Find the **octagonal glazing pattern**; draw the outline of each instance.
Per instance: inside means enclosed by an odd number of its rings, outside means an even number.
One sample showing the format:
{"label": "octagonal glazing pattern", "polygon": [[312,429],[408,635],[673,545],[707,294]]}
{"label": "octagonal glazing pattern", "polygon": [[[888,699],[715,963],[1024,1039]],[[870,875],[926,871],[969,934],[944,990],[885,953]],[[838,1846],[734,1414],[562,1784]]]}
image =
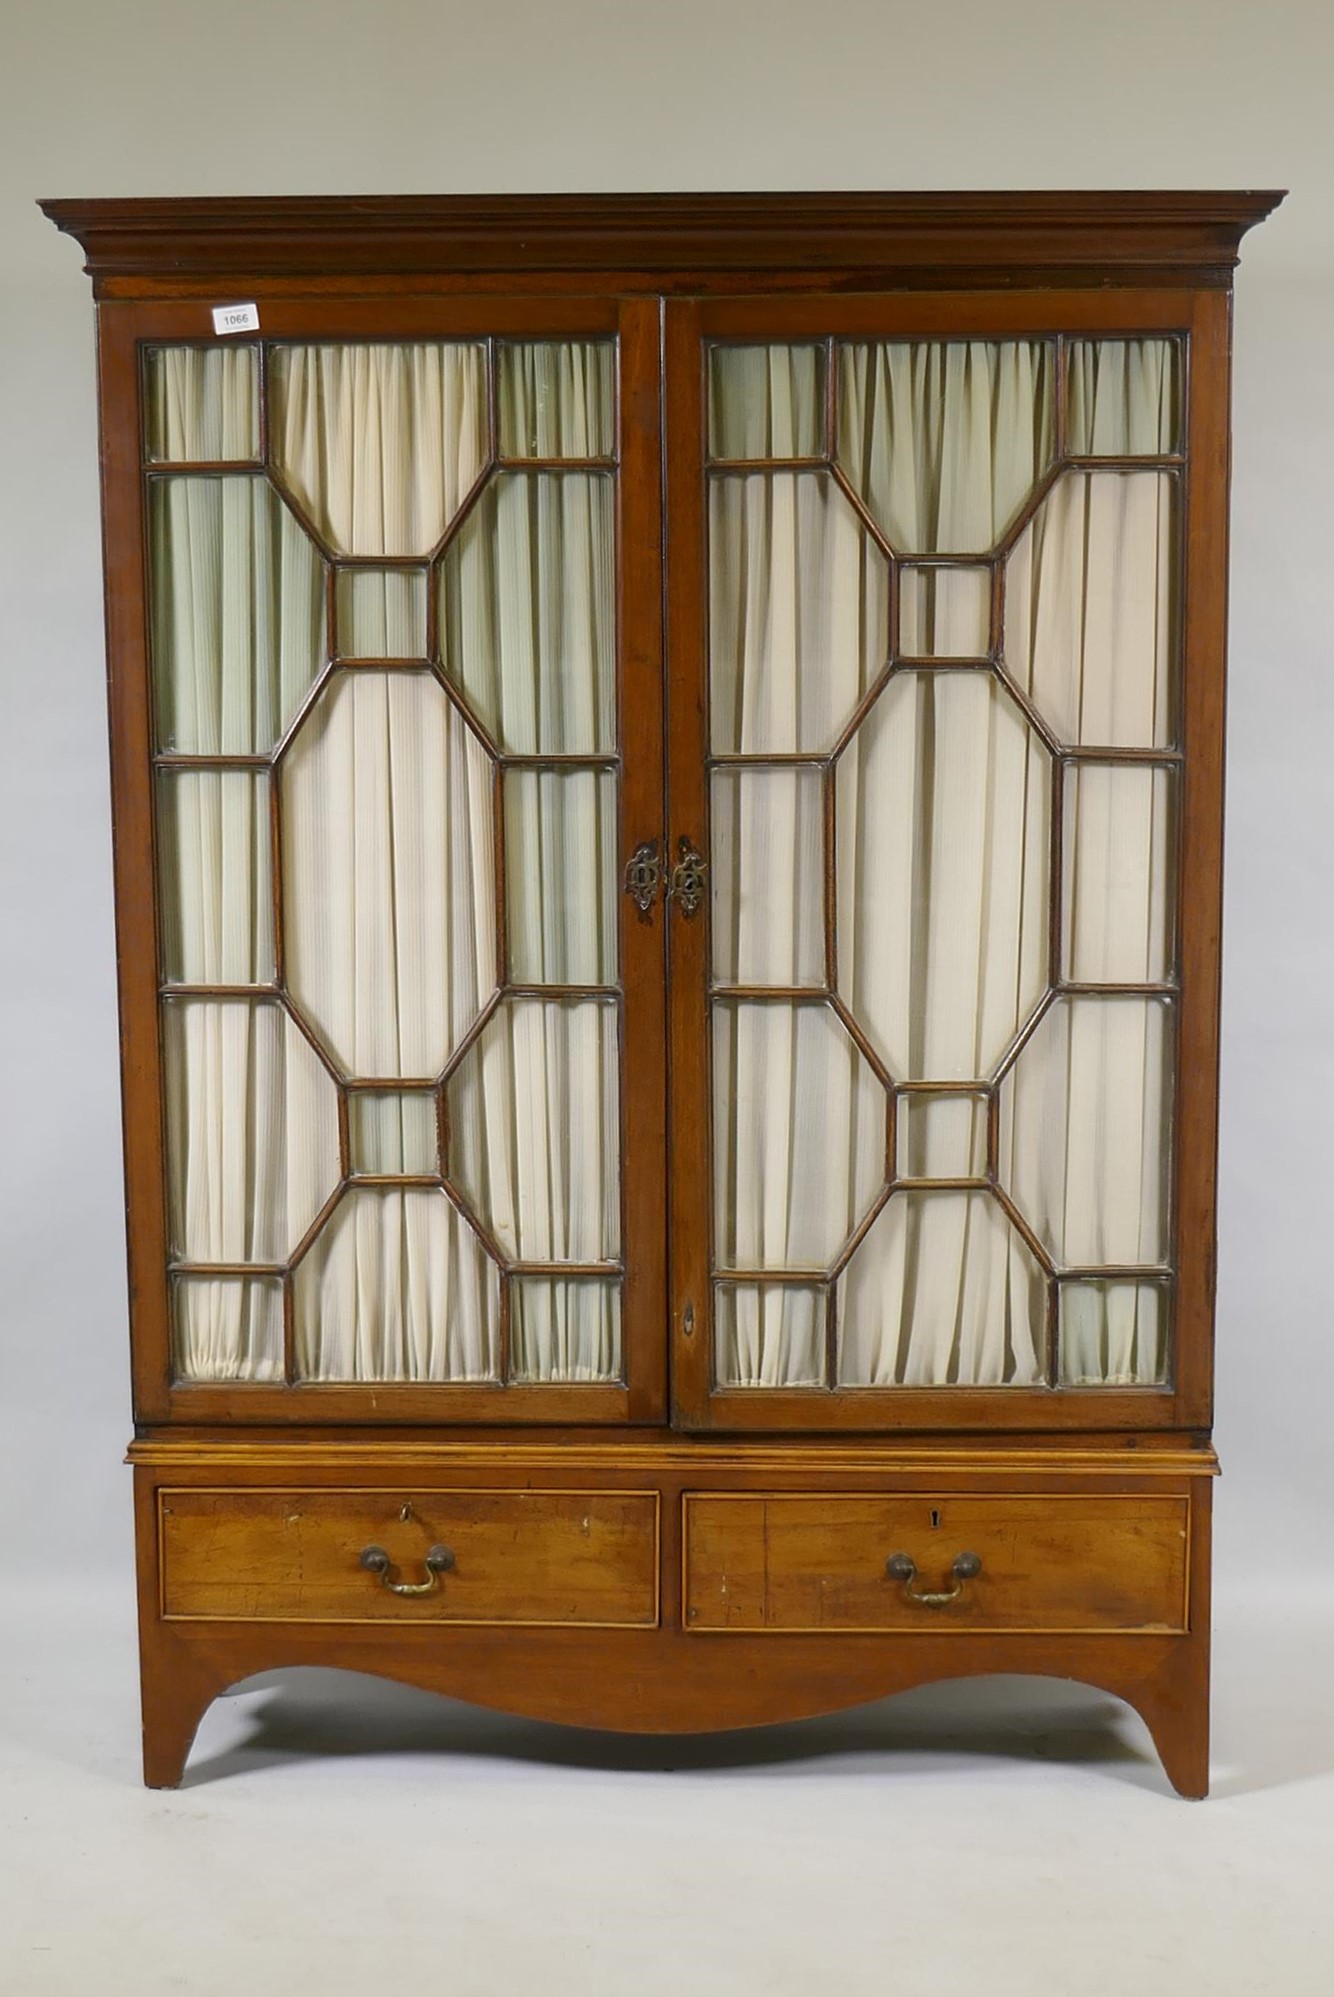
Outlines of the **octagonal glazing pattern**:
{"label": "octagonal glazing pattern", "polygon": [[420,557],[432,554],[485,466],[488,450],[485,348],[475,342],[275,344],[269,354],[269,423],[275,469],[333,553],[372,557]]}
{"label": "octagonal glazing pattern", "polygon": [[424,1077],[439,1073],[496,984],[492,768],[476,737],[430,673],[364,670],[335,673],[290,747],[282,774],[288,987],[348,1075],[371,1078]]}
{"label": "octagonal glazing pattern", "polygon": [[[720,1387],[1157,1384],[1169,1378],[1172,1282],[1168,1186],[1176,972],[1179,614],[1184,352],[1181,340],[1034,340],[709,346],[709,515],[715,1383]],[[841,1247],[822,1234],[794,1267],[769,1251],[735,1255],[737,1160],[779,1243],[798,1166],[772,1145],[737,1142],[735,1022],[743,1005],[769,1011],[771,1043],[755,1066],[764,1119],[781,1132],[798,1097],[800,1052],[778,1029],[800,1002],[847,1037],[894,1103],[892,1156]],[[835,1192],[856,1163],[859,1125],[831,1126],[791,1146]],[[869,664],[880,643],[866,561],[890,579],[889,664]],[[831,631],[876,632],[855,673]],[[804,454],[768,473],[727,459]]]}
{"label": "octagonal glazing pattern", "polygon": [[[176,1377],[193,1381],[620,1381],[620,1013],[616,832],[621,780],[616,702],[616,342],[562,341],[157,350],[148,360],[144,452],[149,477],[164,1068],[172,1231],[170,1273]],[[476,1157],[477,1218],[448,1174]],[[226,474],[193,462],[201,451],[248,464]],[[503,470],[508,454],[563,459]]]}
{"label": "octagonal glazing pattern", "polygon": [[1045,989],[1050,900],[1050,763],[1044,745],[991,673],[896,673],[839,759],[837,775],[839,991],[897,1079],[919,1081],[986,1080]]}

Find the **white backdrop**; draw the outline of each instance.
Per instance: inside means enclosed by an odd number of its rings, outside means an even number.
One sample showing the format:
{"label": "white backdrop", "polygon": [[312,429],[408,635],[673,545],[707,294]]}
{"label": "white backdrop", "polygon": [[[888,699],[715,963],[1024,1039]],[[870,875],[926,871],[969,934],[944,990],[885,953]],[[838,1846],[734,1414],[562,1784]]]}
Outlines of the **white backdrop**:
{"label": "white backdrop", "polygon": [[0,32],[0,454],[2,931],[0,1145],[0,1488],[5,1526],[0,1558],[32,1571],[129,1563],[129,1479],[118,1460],[129,1433],[90,296],[76,250],[33,207],[38,195],[780,188],[1291,187],[1289,203],[1244,244],[1237,300],[1232,646],[1219,1333],[1220,1579],[1236,1591],[1305,1557],[1328,1575],[1331,1507],[1322,1440],[1334,1387],[1328,1286],[1334,1181],[1334,648],[1330,647],[1334,402],[1334,11],[1322,0],[1131,0],[1085,13],[1065,0],[957,0],[948,8],[883,0],[681,0],[649,6],[630,0],[355,0],[12,0]]}

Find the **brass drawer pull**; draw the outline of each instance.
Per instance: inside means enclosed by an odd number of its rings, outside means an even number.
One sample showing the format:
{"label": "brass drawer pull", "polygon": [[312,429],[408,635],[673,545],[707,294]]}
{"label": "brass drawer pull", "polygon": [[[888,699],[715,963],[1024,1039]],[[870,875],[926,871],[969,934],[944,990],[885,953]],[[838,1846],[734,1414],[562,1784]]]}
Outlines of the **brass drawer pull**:
{"label": "brass drawer pull", "polygon": [[667,896],[676,900],[684,916],[691,919],[703,903],[708,863],[690,839],[683,835],[678,842],[678,861],[671,873]]}
{"label": "brass drawer pull", "polygon": [[389,1555],[383,1548],[372,1544],[364,1548],[359,1558],[361,1568],[379,1576],[385,1589],[399,1596],[420,1596],[431,1592],[436,1588],[439,1575],[454,1567],[455,1557],[452,1549],[440,1544],[433,1545],[424,1556],[428,1577],[425,1581],[415,1583],[390,1580],[389,1575],[391,1564]]}
{"label": "brass drawer pull", "polygon": [[982,1565],[980,1557],[974,1553],[962,1552],[955,1557],[950,1570],[955,1579],[955,1585],[951,1589],[939,1591],[921,1590],[913,1586],[917,1571],[914,1561],[907,1554],[897,1553],[886,1562],[886,1572],[889,1578],[903,1583],[905,1596],[915,1603],[930,1608],[943,1607],[958,1598],[966,1581],[979,1575]]}

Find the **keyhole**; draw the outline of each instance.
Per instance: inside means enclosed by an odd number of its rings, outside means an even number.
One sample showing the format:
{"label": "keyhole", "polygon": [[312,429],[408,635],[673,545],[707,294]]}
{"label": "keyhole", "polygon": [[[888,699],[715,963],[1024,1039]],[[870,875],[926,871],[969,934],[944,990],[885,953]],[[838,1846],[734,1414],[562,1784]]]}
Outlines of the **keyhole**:
{"label": "keyhole", "polygon": [[939,1529],[941,1521],[941,1514],[938,1508],[932,1508],[930,1511],[930,1525],[933,1530]]}

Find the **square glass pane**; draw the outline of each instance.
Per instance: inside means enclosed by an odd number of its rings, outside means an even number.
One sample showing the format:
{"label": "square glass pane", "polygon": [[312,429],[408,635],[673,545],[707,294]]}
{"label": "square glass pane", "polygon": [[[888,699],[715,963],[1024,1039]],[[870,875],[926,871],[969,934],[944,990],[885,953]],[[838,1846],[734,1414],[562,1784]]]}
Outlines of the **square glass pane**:
{"label": "square glass pane", "polygon": [[719,1387],[819,1387],[825,1383],[826,1294],[823,1288],[790,1284],[714,1283],[714,1325]]}
{"label": "square glass pane", "polygon": [[617,974],[616,891],[617,778],[613,772],[594,770],[538,770],[509,768],[504,776],[506,885],[510,975],[515,983],[599,985],[613,983]]}
{"label": "square glass pane", "polygon": [[824,980],[824,781],[819,768],[715,767],[712,779],[712,971],[716,983],[767,986],[821,985]]}
{"label": "square glass pane", "polygon": [[336,592],[337,626],[337,648],[341,657],[375,659],[420,659],[426,656],[427,577],[424,570],[349,570],[338,572]]}
{"label": "square glass pane", "polygon": [[983,567],[936,568],[905,565],[900,572],[900,654],[906,657],[984,658],[990,653],[991,600],[991,570]]}
{"label": "square glass pane", "polygon": [[349,1136],[353,1174],[388,1175],[436,1174],[438,1166],[437,1099],[434,1093],[424,1091],[375,1093],[357,1090],[349,1094]]}
{"label": "square glass pane", "polygon": [[812,457],[823,453],[825,422],[825,349],[817,344],[713,345],[709,351],[709,455],[714,461]]}
{"label": "square glass pane", "polygon": [[514,1382],[536,1383],[618,1381],[622,1376],[621,1347],[621,1286],[618,1279],[556,1279],[521,1277],[511,1282],[510,1379]]}
{"label": "square glass pane", "polygon": [[255,460],[259,454],[257,351],[252,345],[208,347],[150,347],[145,354],[146,444],[148,460],[163,463],[205,463]]}
{"label": "square glass pane", "polygon": [[1169,1293],[1166,1284],[1119,1280],[1093,1281],[1079,1280],[1059,1284],[1059,1383],[1067,1386],[1160,1385],[1167,1380]]}
{"label": "square glass pane", "polygon": [[284,1378],[284,1321],[282,1284],[280,1278],[174,1277],[171,1284],[174,1374],[181,1381],[272,1381]]}
{"label": "square glass pane", "polygon": [[1158,983],[1173,976],[1176,854],[1175,809],[1178,774],[1168,767],[1082,763],[1067,767],[1063,835],[1063,921],[1065,976],[1078,983]]}
{"label": "square glass pane", "polygon": [[609,341],[508,343],[499,344],[497,386],[500,452],[506,458],[590,459],[613,456],[615,448],[615,345]]}
{"label": "square glass pane", "polygon": [[270,789],[267,775],[248,770],[159,770],[157,781],[157,823],[162,976],[167,983],[263,986],[272,982],[274,969],[270,828]]}
{"label": "square glass pane", "polygon": [[1180,343],[1176,339],[1144,338],[1140,339],[1071,341],[1068,348],[1067,447],[1071,455],[1134,456],[1169,454],[1180,451],[1182,356]]}
{"label": "square glass pane", "polygon": [[987,1104],[985,1098],[966,1095],[912,1093],[899,1095],[897,1110],[897,1155],[899,1176],[916,1179],[945,1179],[981,1177],[986,1169]]}

